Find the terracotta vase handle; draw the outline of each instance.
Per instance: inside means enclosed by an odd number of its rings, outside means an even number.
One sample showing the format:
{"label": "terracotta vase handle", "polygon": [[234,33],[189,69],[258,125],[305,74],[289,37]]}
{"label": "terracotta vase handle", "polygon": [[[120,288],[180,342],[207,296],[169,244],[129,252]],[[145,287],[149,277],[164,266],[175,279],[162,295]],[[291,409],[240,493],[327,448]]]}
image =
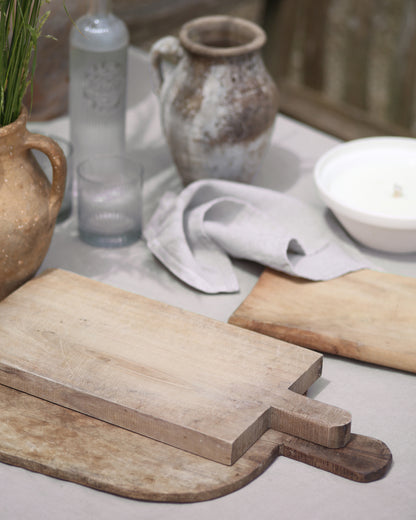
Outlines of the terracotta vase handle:
{"label": "terracotta vase handle", "polygon": [[52,183],[49,200],[49,213],[51,221],[54,221],[57,217],[64,195],[66,183],[66,158],[60,146],[52,139],[46,136],[39,134],[35,134],[27,131],[24,140],[24,146],[28,149],[36,149],[44,153],[51,162],[53,175],[52,179]]}

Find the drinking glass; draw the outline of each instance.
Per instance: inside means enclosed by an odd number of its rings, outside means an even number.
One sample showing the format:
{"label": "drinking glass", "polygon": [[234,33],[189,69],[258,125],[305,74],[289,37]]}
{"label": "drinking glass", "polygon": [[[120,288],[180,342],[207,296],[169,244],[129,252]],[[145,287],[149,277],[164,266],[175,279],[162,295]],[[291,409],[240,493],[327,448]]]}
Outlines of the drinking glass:
{"label": "drinking glass", "polygon": [[126,246],[138,240],[141,236],[142,220],[142,165],[127,155],[105,155],[88,158],[77,166],[78,212],[78,225],[80,238],[85,242],[93,246],[110,248]]}

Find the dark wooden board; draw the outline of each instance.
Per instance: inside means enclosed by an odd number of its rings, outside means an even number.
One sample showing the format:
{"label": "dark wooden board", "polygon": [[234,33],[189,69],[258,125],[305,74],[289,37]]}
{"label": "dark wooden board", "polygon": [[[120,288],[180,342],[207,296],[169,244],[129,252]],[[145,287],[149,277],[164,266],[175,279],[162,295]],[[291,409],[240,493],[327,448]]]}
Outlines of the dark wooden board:
{"label": "dark wooden board", "polygon": [[336,449],[327,448],[269,429],[232,467],[217,463],[51,403],[0,385],[0,462],[14,465],[57,478],[70,481],[99,490],[134,499],[167,502],[196,502],[220,497],[243,487],[261,474],[280,454],[358,482],[369,482],[383,477],[389,469],[392,459],[390,451],[384,443],[375,439],[353,434],[346,448]]}

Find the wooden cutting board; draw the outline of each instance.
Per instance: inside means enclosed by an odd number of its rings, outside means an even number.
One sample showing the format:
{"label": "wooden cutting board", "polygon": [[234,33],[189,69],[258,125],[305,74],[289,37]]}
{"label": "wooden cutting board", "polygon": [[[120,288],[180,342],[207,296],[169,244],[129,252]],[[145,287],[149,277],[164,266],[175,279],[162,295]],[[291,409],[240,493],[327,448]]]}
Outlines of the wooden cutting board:
{"label": "wooden cutting board", "polygon": [[329,281],[313,282],[280,274],[270,269],[266,269],[249,295],[229,319],[230,323],[299,345],[320,351],[416,373],[416,279],[402,276],[369,270],[357,271]]}
{"label": "wooden cutting board", "polygon": [[386,445],[380,441],[354,433],[346,447],[337,449],[326,448],[273,430],[266,431],[256,443],[232,466],[220,464],[37,398],[0,385],[0,461],[111,493],[135,499],[169,502],[195,502],[219,497],[237,490],[258,476],[280,455],[292,458],[358,482],[369,482],[383,477],[390,467],[392,456]]}
{"label": "wooden cutting board", "polygon": [[0,303],[0,383],[224,464],[233,464],[269,427],[332,448],[342,447],[349,441],[351,417],[348,412],[301,396],[321,374],[322,358],[320,354],[170,306],[61,270],[52,270],[26,284]]}

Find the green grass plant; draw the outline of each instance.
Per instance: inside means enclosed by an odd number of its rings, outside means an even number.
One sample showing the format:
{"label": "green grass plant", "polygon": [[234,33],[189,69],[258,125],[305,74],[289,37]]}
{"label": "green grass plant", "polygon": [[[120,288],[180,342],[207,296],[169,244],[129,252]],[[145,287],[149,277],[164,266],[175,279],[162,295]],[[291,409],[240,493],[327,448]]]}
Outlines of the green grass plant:
{"label": "green grass plant", "polygon": [[0,63],[0,126],[4,126],[16,120],[20,113],[25,93],[32,81],[36,63],[36,54],[37,42],[41,35],[42,28],[49,14],[48,10],[41,15],[41,6],[50,0],[0,0],[0,44],[1,48]]}

